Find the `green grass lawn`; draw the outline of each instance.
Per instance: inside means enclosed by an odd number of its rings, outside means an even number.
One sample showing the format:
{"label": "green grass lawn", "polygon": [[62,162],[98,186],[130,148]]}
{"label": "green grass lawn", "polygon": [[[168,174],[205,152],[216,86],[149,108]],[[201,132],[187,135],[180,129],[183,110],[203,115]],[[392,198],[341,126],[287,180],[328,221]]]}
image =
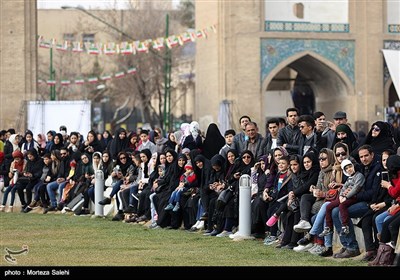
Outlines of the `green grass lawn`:
{"label": "green grass lawn", "polygon": [[[102,218],[79,217],[62,214],[44,214],[0,213],[1,251],[5,255],[5,248],[16,251],[20,250],[24,244],[30,248],[28,254],[16,256],[18,266],[163,266],[167,267],[174,266],[296,266],[300,267],[309,266],[366,266],[366,263],[353,259],[340,260],[331,258],[324,258],[307,253],[297,253],[291,250],[278,249],[271,246],[264,246],[261,240],[233,241],[228,238],[207,237],[199,233],[190,233],[183,230],[151,229],[138,224],[127,224],[120,222],[113,222],[110,217]],[[13,266],[6,262],[3,254],[0,266]]]}

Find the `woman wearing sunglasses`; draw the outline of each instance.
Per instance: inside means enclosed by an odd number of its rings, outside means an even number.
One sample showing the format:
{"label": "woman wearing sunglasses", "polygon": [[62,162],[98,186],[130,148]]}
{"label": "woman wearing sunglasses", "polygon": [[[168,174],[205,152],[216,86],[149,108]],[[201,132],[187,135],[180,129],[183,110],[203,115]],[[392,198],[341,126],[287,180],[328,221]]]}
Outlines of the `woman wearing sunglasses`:
{"label": "woman wearing sunglasses", "polygon": [[373,123],[366,137],[365,143],[361,143],[371,145],[375,154],[382,154],[383,151],[389,149],[396,151],[396,149],[393,137],[391,130],[390,124],[386,122],[380,121],[376,121],[378,122]]}

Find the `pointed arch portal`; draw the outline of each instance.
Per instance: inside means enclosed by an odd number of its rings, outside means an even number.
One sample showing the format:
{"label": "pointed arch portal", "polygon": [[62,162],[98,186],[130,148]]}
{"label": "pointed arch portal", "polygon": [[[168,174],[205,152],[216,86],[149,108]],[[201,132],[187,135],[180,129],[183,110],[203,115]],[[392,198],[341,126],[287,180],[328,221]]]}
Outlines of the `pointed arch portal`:
{"label": "pointed arch portal", "polygon": [[346,108],[346,96],[354,95],[354,47],[350,41],[332,41],[328,42],[315,40],[285,40],[267,39],[262,41],[261,76],[264,109],[265,117],[281,116],[287,107],[297,106],[303,114],[315,111],[322,111],[329,117],[340,108]]}

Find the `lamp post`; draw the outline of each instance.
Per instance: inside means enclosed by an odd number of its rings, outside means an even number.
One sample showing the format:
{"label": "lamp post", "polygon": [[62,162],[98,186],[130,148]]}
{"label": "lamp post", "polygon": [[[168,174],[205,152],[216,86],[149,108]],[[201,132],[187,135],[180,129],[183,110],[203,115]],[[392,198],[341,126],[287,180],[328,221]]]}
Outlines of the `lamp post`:
{"label": "lamp post", "polygon": [[[167,48],[165,57],[162,57],[164,60],[164,101],[163,124],[163,128],[165,132],[171,128],[171,121],[170,108],[171,110],[170,102],[171,98],[170,94],[171,74],[172,61],[171,60],[171,51]],[[62,6],[61,9],[75,9],[80,11],[92,17],[131,40],[135,41],[135,39],[123,31],[112,25],[102,19],[91,13],[81,6],[71,7],[73,6]],[[169,16],[167,13],[166,18],[166,39],[169,35]],[[149,49],[154,55],[161,56],[154,52],[153,49]]]}
{"label": "lamp post", "polygon": [[[50,51],[50,70],[49,68],[50,74],[50,80],[54,80],[55,78],[55,71],[53,67],[53,49],[51,46]],[[55,85],[51,85],[50,88],[50,100],[53,101],[56,99],[56,94]]]}
{"label": "lamp post", "polygon": [[[166,49],[166,54],[164,60],[164,74],[165,72],[164,79],[164,114],[163,121],[164,119],[163,127],[164,131],[169,131],[171,128],[171,117],[170,113],[171,103],[171,95],[170,91],[171,77],[171,68],[172,64],[171,57],[171,52],[169,48]],[[169,16],[167,13],[166,18],[166,33],[165,35],[167,39],[169,35]]]}

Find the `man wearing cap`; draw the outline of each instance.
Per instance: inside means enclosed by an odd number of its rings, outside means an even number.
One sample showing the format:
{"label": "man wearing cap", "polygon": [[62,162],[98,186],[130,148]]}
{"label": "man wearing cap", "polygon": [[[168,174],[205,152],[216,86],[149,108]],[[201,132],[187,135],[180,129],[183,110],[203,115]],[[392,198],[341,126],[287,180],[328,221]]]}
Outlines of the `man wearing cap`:
{"label": "man wearing cap", "polygon": [[338,126],[340,124],[348,124],[347,116],[346,112],[341,111],[337,111],[333,116],[334,121],[333,123],[329,122],[329,126],[330,130],[325,131],[322,133],[322,137],[325,137],[327,140],[327,148],[333,149],[334,141],[336,137],[336,126]]}

